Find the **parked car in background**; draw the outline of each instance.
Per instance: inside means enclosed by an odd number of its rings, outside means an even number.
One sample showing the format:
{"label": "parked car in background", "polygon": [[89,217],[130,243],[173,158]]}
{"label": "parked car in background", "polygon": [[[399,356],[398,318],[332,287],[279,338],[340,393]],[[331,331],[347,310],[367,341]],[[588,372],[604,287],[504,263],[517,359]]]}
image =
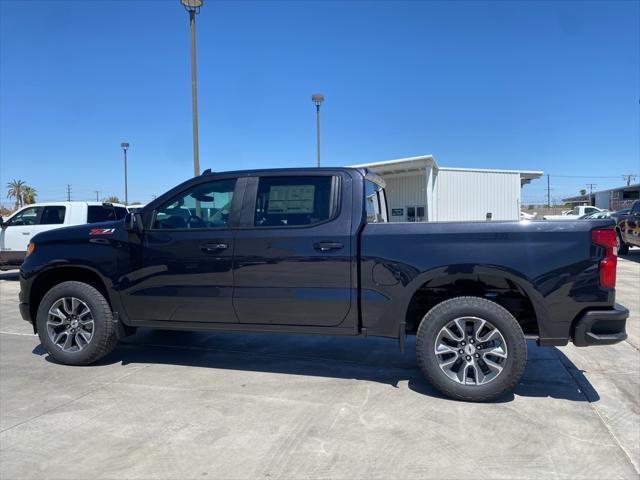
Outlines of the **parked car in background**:
{"label": "parked car in background", "polygon": [[614,212],[606,211],[602,211],[601,212],[589,213],[578,218],[581,219],[586,219],[584,220],[593,219],[601,219],[610,218]]}
{"label": "parked car in background", "polygon": [[640,247],[640,200],[636,200],[626,214],[621,214],[618,212],[611,216],[616,220],[616,229],[618,245],[618,253],[623,255],[627,254],[631,246],[635,246]]}
{"label": "parked car in background", "polygon": [[577,206],[568,212],[561,215],[544,215],[543,218],[545,220],[576,220],[585,215],[600,212],[604,212],[609,210],[602,209],[593,206],[584,205],[580,206]]}
{"label": "parked car in background", "polygon": [[520,214],[520,219],[523,220],[532,220],[536,218],[537,214],[536,212],[530,213],[526,213],[528,212],[521,211]]}
{"label": "parked car in background", "polygon": [[176,187],[120,221],[102,224],[100,229],[80,226],[41,233],[33,238],[30,251],[20,270],[20,312],[39,335],[43,346],[60,364],[89,365],[110,352],[118,340],[141,327],[180,330],[213,330],[385,337],[397,339],[402,350],[407,335],[416,335],[417,362],[430,383],[445,395],[462,400],[484,401],[498,397],[517,385],[526,365],[528,337],[543,346],[565,345],[571,341],[577,346],[606,345],[624,341],[627,309],[615,304],[615,236],[613,220],[558,222],[435,222],[389,223],[384,180],[366,169],[328,168],[305,168],[205,173]]}
{"label": "parked car in background", "polygon": [[0,271],[19,267],[22,263],[27,251],[27,247],[32,237],[41,232],[58,228],[74,225],[112,221],[124,218],[128,212],[124,205],[98,202],[52,202],[50,203],[38,203],[25,206],[14,213],[6,219],[1,219],[0,246]]}

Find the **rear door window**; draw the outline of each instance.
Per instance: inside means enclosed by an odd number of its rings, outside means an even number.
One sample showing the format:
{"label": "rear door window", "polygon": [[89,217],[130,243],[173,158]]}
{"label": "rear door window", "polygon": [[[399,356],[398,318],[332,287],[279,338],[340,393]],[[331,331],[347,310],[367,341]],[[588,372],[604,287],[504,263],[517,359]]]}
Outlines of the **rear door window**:
{"label": "rear door window", "polygon": [[317,224],[330,219],[335,215],[337,204],[334,193],[337,192],[337,176],[321,176],[264,177],[259,180],[254,217],[254,226],[261,227],[278,227],[305,226]]}
{"label": "rear door window", "polygon": [[87,223],[95,223],[111,221],[118,219],[114,206],[104,205],[89,205],[88,208],[88,214]]}
{"label": "rear door window", "polygon": [[119,219],[117,220],[124,218],[127,214],[128,212],[126,208],[125,207],[121,207],[115,206],[117,207],[113,207],[115,212],[116,219]]}
{"label": "rear door window", "polygon": [[61,224],[65,223],[64,222],[66,211],[66,206],[44,206],[43,209],[41,218],[40,223],[42,225]]}

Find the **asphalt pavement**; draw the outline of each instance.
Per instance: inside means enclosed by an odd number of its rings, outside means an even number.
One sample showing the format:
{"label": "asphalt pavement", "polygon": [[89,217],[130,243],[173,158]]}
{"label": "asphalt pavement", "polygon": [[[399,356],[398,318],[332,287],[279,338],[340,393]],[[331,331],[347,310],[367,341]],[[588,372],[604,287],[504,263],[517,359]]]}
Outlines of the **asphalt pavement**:
{"label": "asphalt pavement", "polygon": [[0,273],[0,479],[63,479],[346,478],[350,479],[425,478],[545,478],[640,478],[640,249],[635,249],[619,261],[617,299],[631,310],[627,341],[614,346],[541,348],[530,342],[527,370],[513,394],[490,404],[472,404],[445,399],[426,383],[416,366],[413,336],[401,355],[394,340],[288,335],[171,332],[145,330],[121,342],[114,352],[93,367],[70,367],[53,363],[18,312],[16,273]]}

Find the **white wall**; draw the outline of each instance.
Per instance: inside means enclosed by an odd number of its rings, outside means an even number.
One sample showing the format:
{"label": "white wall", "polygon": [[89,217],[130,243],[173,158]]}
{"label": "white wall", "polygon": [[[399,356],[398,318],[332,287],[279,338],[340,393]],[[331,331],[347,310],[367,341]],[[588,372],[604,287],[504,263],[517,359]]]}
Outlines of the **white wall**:
{"label": "white wall", "polygon": [[492,212],[492,220],[519,220],[521,187],[519,173],[505,173],[439,169],[435,181],[433,197],[433,221],[452,221],[485,220],[487,212]]}
{"label": "white wall", "polygon": [[597,192],[594,194],[595,198],[595,206],[602,209],[609,209],[610,207],[610,202],[611,192],[609,191],[604,191],[602,192]]}
{"label": "white wall", "polygon": [[[403,174],[387,175],[380,175],[385,179],[389,219],[390,222],[401,222],[406,221],[407,215],[407,206],[422,205],[427,207],[426,178],[426,173],[423,171]],[[403,208],[403,217],[392,216],[392,209]]]}

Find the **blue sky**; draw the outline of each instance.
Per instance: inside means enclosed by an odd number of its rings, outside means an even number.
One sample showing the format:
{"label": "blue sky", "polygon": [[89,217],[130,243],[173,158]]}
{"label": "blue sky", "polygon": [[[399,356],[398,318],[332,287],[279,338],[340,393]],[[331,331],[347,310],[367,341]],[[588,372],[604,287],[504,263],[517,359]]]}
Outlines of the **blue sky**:
{"label": "blue sky", "polygon": [[[593,182],[599,189],[622,184],[621,174],[640,174],[640,1],[498,2],[333,2],[207,1],[197,19],[201,166],[218,170],[315,164],[315,116],[310,94],[319,90],[327,96],[322,108],[322,156],[324,165],[344,165],[432,153],[442,166],[541,170],[550,174],[554,197],[566,196]],[[22,178],[38,190],[40,200],[64,200],[67,182],[72,185],[73,200],[95,199],[95,193],[123,196],[121,141],[129,141],[129,200],[145,202],[192,175],[188,18],[177,0],[1,1],[0,8],[0,180],[5,204],[4,184],[14,178]],[[544,201],[546,182],[539,180],[524,188],[523,201]]]}

